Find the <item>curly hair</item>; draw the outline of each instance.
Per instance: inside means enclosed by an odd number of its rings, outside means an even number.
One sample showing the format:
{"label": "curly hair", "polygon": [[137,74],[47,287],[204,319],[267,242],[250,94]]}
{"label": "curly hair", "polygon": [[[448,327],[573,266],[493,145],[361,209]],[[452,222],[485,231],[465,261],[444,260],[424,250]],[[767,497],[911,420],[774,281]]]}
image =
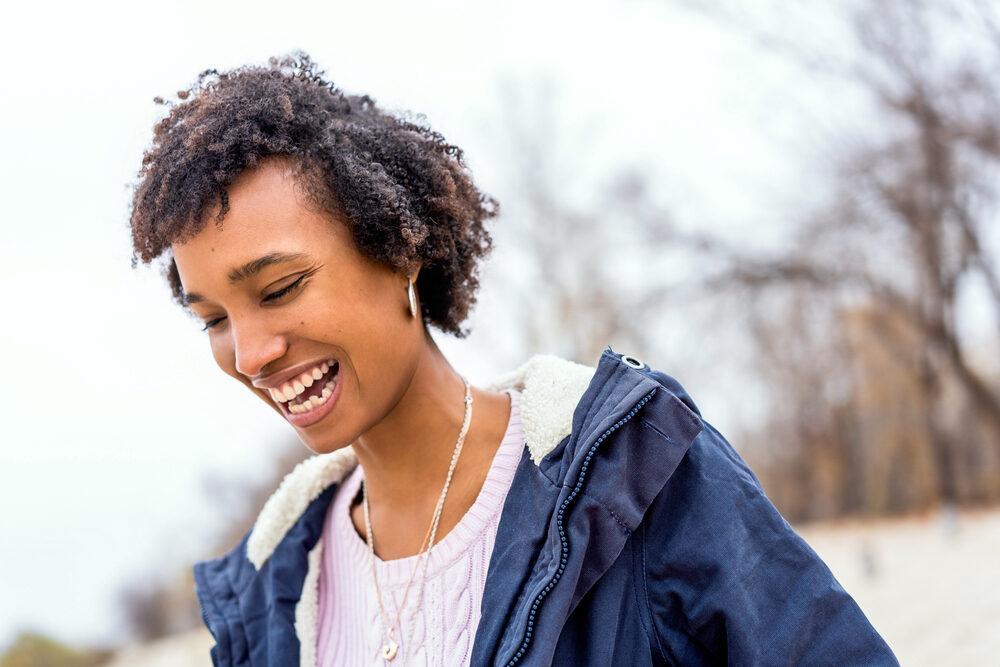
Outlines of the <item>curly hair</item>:
{"label": "curly hair", "polygon": [[491,250],[491,240],[484,223],[499,212],[498,202],[475,187],[461,150],[425,125],[423,115],[412,120],[383,111],[369,95],[348,95],[328,81],[306,53],[298,52],[281,58],[272,57],[266,66],[247,65],[222,73],[212,69],[202,72],[193,87],[177,92],[179,103],[157,98],[155,102],[169,106],[169,114],[155,126],[152,144],[144,155],[133,193],[130,220],[133,244],[133,266],[164,257],[166,276],[176,299],[187,306],[170,246],[196,236],[216,208],[215,222],[220,227],[229,208],[227,187],[245,170],[272,156],[291,160],[297,167],[296,176],[311,201],[347,224],[361,253],[406,274],[420,267],[417,283],[424,322],[460,337],[466,334],[461,327],[477,297],[479,261]]}

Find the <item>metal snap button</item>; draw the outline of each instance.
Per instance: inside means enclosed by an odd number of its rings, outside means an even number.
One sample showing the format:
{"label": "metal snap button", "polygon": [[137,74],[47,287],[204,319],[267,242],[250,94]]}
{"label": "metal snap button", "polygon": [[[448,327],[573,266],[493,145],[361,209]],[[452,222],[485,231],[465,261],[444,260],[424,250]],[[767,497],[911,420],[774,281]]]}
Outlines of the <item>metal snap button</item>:
{"label": "metal snap button", "polygon": [[646,365],[641,361],[636,358],[629,355],[621,355],[622,362],[631,367],[637,369],[643,369]]}

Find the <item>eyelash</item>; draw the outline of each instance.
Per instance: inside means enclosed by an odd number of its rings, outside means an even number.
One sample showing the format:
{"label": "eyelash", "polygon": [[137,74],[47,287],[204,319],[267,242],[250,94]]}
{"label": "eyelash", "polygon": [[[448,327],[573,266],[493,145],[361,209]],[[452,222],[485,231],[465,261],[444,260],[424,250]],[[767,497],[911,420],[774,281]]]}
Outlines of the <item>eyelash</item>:
{"label": "eyelash", "polygon": [[[291,284],[264,297],[262,301],[273,301],[281,298],[293,292],[302,286],[302,281],[310,274],[303,274]],[[201,330],[206,331],[214,327],[224,319],[224,316],[208,321]]]}
{"label": "eyelash", "polygon": [[299,287],[300,287],[302,282],[309,274],[304,274],[287,286],[283,288],[265,296],[263,300],[266,301],[270,301],[278,299],[294,291]]}

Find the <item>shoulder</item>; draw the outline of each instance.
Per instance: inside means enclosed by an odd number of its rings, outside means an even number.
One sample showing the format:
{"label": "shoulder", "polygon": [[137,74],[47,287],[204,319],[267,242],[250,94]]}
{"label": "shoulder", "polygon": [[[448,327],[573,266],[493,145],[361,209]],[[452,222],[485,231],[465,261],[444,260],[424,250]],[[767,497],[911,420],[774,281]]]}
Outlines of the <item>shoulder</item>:
{"label": "shoulder", "polygon": [[[686,419],[690,436],[675,468],[650,506],[644,519],[651,548],[657,552],[651,558],[668,560],[676,557],[675,549],[685,553],[690,562],[701,561],[703,566],[713,560],[731,562],[745,550],[751,549],[802,555],[811,563],[818,561],[807,545],[794,531],[767,497],[757,477],[729,441],[703,415],[688,392],[674,377],[648,367],[641,372],[656,381],[667,400],[652,404],[647,419]],[[766,571],[766,564],[756,563]]]}
{"label": "shoulder", "polygon": [[285,476],[278,488],[266,502],[246,540],[246,555],[256,569],[260,569],[289,531],[300,520],[307,509],[327,488],[342,481],[357,465],[357,460],[350,446],[330,453],[312,456],[301,462]]}
{"label": "shoulder", "polygon": [[[684,503],[702,512],[727,511],[741,498],[767,501],[763,510],[770,520],[776,518],[783,520],[767,499],[758,479],[733,446],[702,413],[691,395],[678,379],[629,355],[612,355],[621,357],[623,364],[635,369],[635,373],[654,382],[658,400],[651,400],[643,407],[642,418],[645,424],[659,427],[666,437],[675,434],[683,435],[683,454],[671,476],[667,479],[659,502],[663,502],[672,495],[677,502],[684,496]],[[677,438],[667,437],[672,443]],[[611,355],[610,349],[604,355]]]}
{"label": "shoulder", "polygon": [[727,439],[704,418],[680,383],[666,374],[650,370],[646,372],[698,418],[699,430],[644,516],[641,531],[643,579],[646,583],[651,617],[664,651],[687,655],[686,650],[706,651],[716,659],[748,664],[897,664],[891,651],[823,561],[791,527],[767,497],[759,481]]}
{"label": "shoulder", "polygon": [[349,448],[328,454],[312,456],[297,464],[295,468],[285,476],[275,491],[264,504],[253,525],[230,551],[218,557],[196,563],[194,569],[197,587],[208,595],[224,596],[243,589],[248,581],[260,571],[286,538],[298,526],[310,533],[316,533],[326,504],[323,495],[349,474],[356,465],[356,459]]}

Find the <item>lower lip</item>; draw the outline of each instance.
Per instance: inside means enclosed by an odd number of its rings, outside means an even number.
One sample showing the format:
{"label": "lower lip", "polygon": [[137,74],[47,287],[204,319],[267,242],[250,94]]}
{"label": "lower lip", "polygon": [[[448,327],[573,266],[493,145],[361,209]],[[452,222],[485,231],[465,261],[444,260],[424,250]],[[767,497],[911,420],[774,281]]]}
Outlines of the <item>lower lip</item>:
{"label": "lower lip", "polygon": [[280,403],[281,409],[287,420],[295,426],[301,428],[310,426],[320,421],[331,411],[339,396],[341,385],[340,373],[343,372],[342,366],[336,374],[334,387],[330,396],[324,403],[305,413],[292,413],[288,410],[287,403]]}

